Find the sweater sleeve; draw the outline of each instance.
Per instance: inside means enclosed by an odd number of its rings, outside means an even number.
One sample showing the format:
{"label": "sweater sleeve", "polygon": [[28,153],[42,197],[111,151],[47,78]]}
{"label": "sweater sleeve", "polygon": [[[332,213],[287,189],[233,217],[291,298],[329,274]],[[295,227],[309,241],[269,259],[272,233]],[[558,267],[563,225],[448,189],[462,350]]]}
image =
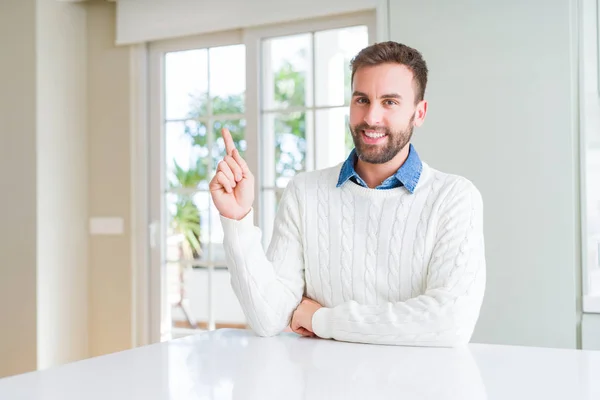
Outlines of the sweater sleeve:
{"label": "sweater sleeve", "polygon": [[469,182],[455,186],[440,208],[436,237],[427,272],[426,288],[423,294],[402,302],[373,305],[366,305],[351,301],[332,308],[321,308],[313,315],[313,329],[316,335],[322,338],[331,338],[342,341],[380,344],[453,347],[468,343],[473,333],[483,299],[486,278],[483,230],[483,206],[480,192]]}
{"label": "sweater sleeve", "polygon": [[304,270],[303,247],[300,235],[299,206],[294,189],[295,185],[293,179],[284,191],[278,209],[274,224],[273,236],[267,252],[263,250],[261,230],[253,224],[253,210],[239,222],[220,216],[224,232],[224,245],[227,264],[230,273],[232,286],[252,330],[260,336],[273,336],[284,330],[290,322],[292,314],[302,299],[305,284],[304,279]]}

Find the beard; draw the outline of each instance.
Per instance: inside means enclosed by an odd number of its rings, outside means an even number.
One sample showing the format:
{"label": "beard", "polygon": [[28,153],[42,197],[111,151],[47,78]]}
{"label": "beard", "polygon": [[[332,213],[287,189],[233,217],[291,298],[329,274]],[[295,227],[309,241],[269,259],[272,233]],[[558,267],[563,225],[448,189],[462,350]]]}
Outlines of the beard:
{"label": "beard", "polygon": [[[350,126],[350,129],[358,158],[364,162],[372,164],[381,164],[386,163],[393,159],[410,141],[413,131],[414,114],[407,126],[403,129],[394,131],[387,127],[381,126],[371,126],[365,123],[362,123],[355,126]],[[373,130],[377,132],[386,134],[387,140],[384,145],[372,144],[367,144],[362,141],[362,130]]]}

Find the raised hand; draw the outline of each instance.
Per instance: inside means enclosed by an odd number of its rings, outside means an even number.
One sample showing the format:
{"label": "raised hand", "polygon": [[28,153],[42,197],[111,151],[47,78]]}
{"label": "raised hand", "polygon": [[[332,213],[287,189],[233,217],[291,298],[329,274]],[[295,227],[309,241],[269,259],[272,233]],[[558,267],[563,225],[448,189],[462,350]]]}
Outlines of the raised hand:
{"label": "raised hand", "polygon": [[245,161],[243,160],[235,146],[229,130],[224,128],[222,134],[226,148],[226,155],[223,160],[219,162],[216,174],[209,184],[209,188],[214,204],[222,216],[231,219],[240,220],[248,214],[252,206],[254,199],[254,177],[250,171]]}

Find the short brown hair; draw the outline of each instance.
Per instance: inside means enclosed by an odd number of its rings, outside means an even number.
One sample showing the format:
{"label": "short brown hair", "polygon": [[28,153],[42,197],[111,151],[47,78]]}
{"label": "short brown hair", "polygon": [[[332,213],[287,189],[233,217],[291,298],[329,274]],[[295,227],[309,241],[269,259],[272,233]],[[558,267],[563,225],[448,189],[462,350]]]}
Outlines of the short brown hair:
{"label": "short brown hair", "polygon": [[415,103],[424,99],[425,90],[427,82],[428,71],[426,63],[419,51],[403,44],[391,41],[386,42],[378,43],[365,48],[358,53],[351,61],[351,70],[352,68],[351,82],[353,82],[354,76],[357,70],[362,67],[370,66],[374,66],[387,63],[394,63],[404,65],[413,72],[415,85]]}

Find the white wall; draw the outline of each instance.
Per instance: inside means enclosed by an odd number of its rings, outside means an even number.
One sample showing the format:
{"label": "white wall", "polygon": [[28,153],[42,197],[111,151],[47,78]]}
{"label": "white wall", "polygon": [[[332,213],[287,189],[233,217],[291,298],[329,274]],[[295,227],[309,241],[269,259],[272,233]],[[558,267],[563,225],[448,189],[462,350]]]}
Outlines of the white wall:
{"label": "white wall", "polygon": [[576,82],[572,28],[572,0],[513,0],[479,1],[475,0],[403,2],[392,0],[390,4],[391,39],[419,48],[427,61],[430,71],[430,81],[426,95],[430,103],[429,113],[424,127],[417,131],[415,143],[425,161],[436,168],[468,177],[480,188],[484,199],[488,273],[487,293],[473,341],[480,342],[574,348],[577,344],[578,305],[580,300],[579,279],[577,136]]}
{"label": "white wall", "polygon": [[0,180],[5,188],[0,204],[0,322],[0,377],[52,366],[84,358],[88,355],[87,330],[87,178],[85,10],[78,5],[60,3],[53,0],[11,0],[0,3],[0,48],[3,54],[0,71]]}
{"label": "white wall", "polygon": [[37,196],[38,224],[37,228],[38,290],[38,369],[86,358],[88,353],[88,336],[87,209],[88,161],[87,157],[86,56],[86,9],[81,5],[62,3],[55,0],[37,0]]}
{"label": "white wall", "polygon": [[118,0],[117,43],[122,44],[134,43],[181,36],[236,29],[248,27],[324,16],[373,9],[379,4],[380,0],[281,0],[277,1],[267,0],[231,0],[209,1],[187,0]]}
{"label": "white wall", "polygon": [[9,0],[0,3],[0,47],[2,54],[0,65],[0,179],[2,186],[0,203],[0,377],[32,370],[36,367],[36,186],[36,73],[35,0]]}
{"label": "white wall", "polygon": [[91,236],[89,240],[89,269],[90,295],[89,310],[90,356],[96,356],[127,349],[132,346],[132,281],[130,217],[131,213],[130,194],[132,187],[130,168],[131,155],[130,144],[130,50],[127,46],[115,47],[115,3],[98,1],[86,4],[87,16],[88,96],[89,202],[90,217],[115,217],[124,219],[125,232],[121,235],[103,236]]}

